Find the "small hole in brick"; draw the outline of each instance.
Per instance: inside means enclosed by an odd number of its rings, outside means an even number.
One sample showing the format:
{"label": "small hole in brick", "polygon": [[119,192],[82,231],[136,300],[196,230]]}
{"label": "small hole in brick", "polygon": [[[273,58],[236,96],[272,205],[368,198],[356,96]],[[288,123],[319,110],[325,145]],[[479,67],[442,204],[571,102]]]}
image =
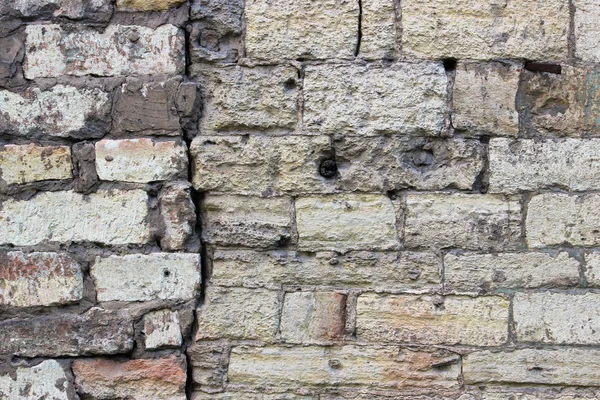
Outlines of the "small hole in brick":
{"label": "small hole in brick", "polygon": [[389,191],[387,191],[387,195],[391,200],[395,200],[397,199],[397,195],[396,195],[395,191],[391,190]]}
{"label": "small hole in brick", "polygon": [[525,64],[525,69],[534,72],[543,72],[555,74],[561,74],[562,68],[560,64],[544,63],[539,62],[527,61]]}
{"label": "small hole in brick", "polygon": [[448,59],[444,59],[443,62],[444,68],[446,72],[451,72],[456,70],[457,64],[457,60],[454,58],[446,58]]}
{"label": "small hole in brick", "polygon": [[292,90],[296,88],[296,82],[295,80],[290,78],[284,82],[284,89],[287,90]]}
{"label": "small hole in brick", "polygon": [[163,273],[165,277],[169,277],[170,275],[170,271],[168,270],[164,270],[164,271]]}
{"label": "small hole in brick", "polygon": [[319,171],[320,175],[326,178],[332,178],[336,176],[338,170],[337,169],[337,165],[335,160],[327,159],[329,160],[326,160],[322,161],[319,167]]}

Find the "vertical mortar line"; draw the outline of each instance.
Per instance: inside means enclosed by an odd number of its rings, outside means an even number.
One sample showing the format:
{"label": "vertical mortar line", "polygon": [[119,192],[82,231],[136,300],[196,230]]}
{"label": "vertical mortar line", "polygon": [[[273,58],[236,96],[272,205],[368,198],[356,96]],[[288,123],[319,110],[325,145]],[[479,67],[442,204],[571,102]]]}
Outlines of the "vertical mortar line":
{"label": "vertical mortar line", "polygon": [[578,287],[588,288],[588,284],[586,275],[587,269],[587,256],[590,252],[589,250],[583,251],[577,248],[577,256],[576,258],[579,262],[579,280]]}
{"label": "vertical mortar line", "polygon": [[241,33],[241,57],[239,58],[245,58],[246,56],[246,21],[245,14],[246,6],[245,8],[246,2],[246,0],[241,0],[242,13],[241,18],[242,22]]}
{"label": "vertical mortar line", "polygon": [[453,91],[456,75],[457,60],[451,58],[443,61],[443,65],[447,79],[447,97],[445,117],[444,125],[441,136],[445,136],[452,137],[454,134],[454,128],[452,123],[453,105]]}
{"label": "vertical mortar line", "polygon": [[514,315],[514,302],[515,292],[507,294],[509,297],[509,305],[508,320],[507,345],[517,345],[517,340],[515,324]]}
{"label": "vertical mortar line", "polygon": [[529,202],[530,202],[535,193],[522,193],[519,201],[521,206],[520,239],[521,245],[524,249],[529,250],[527,242],[527,236],[526,232],[527,226],[527,218]]}
{"label": "vertical mortar line", "polygon": [[356,0],[358,1],[359,11],[358,19],[357,40],[354,55],[356,57],[357,57],[360,51],[361,42],[362,38],[362,17],[363,13],[362,0]]}
{"label": "vertical mortar line", "polygon": [[290,240],[291,244],[295,244],[295,248],[299,250],[299,235],[297,227],[296,214],[296,196],[294,195],[295,196],[291,196],[291,207],[290,211],[291,215],[290,214],[291,229],[290,236],[291,236]]}
{"label": "vertical mortar line", "polygon": [[574,4],[573,0],[569,0],[569,21],[568,44],[568,56],[571,62],[575,59],[576,49],[575,24],[575,16],[576,8]]}
{"label": "vertical mortar line", "polygon": [[396,59],[400,57],[402,50],[402,34],[403,30],[402,23],[402,9],[400,0],[394,0],[395,16],[395,31],[396,35],[395,36],[396,45],[395,47],[397,52]]}
{"label": "vertical mortar line", "polygon": [[304,95],[305,73],[305,64],[301,61],[298,67],[298,78],[300,86],[298,90],[298,105],[297,118],[296,131],[298,131],[298,127],[300,127],[300,132],[304,134]]}

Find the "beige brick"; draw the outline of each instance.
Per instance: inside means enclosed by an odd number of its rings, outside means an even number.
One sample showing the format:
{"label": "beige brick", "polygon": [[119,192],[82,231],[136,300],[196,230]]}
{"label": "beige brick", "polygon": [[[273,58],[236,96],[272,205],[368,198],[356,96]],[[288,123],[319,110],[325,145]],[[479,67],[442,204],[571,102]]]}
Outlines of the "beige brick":
{"label": "beige brick", "polygon": [[30,88],[21,94],[0,89],[0,131],[21,136],[28,136],[39,133],[51,136],[64,137],[74,136],[93,137],[98,137],[110,129],[110,116],[111,104],[109,94],[98,89],[79,89],[71,86],[58,85],[43,91],[38,88]]}
{"label": "beige brick", "polygon": [[303,92],[304,104],[303,122],[307,131],[328,134],[349,134],[370,135],[391,134],[436,136],[443,130],[446,110],[447,88],[447,78],[441,63],[397,63],[386,67],[351,65],[332,65],[310,66],[306,68]]}
{"label": "beige brick", "polygon": [[68,256],[58,253],[45,253],[41,252],[25,253],[17,250],[5,253],[0,253],[0,304],[20,307],[37,306],[45,306],[71,303],[76,302],[82,298],[83,290],[83,275],[80,265]]}
{"label": "beige brick", "polygon": [[151,312],[144,316],[144,323],[145,349],[156,349],[164,347],[179,347],[182,343],[182,338],[178,314],[177,312],[166,309]]}
{"label": "beige brick", "polygon": [[503,2],[494,2],[463,0],[444,2],[436,0],[404,0],[402,4],[402,36],[403,50],[418,57],[471,59],[520,58],[539,60],[559,60],[566,59],[568,55],[568,39],[570,18],[568,2],[561,0],[551,0],[540,2],[527,2],[510,0]]}
{"label": "beige brick", "polygon": [[534,191],[547,188],[560,187],[572,191],[596,190],[600,188],[595,171],[600,168],[600,161],[597,157],[600,151],[600,140],[588,139],[568,139],[539,142],[534,140],[522,140],[514,141],[507,139],[491,139],[489,147],[489,168],[490,172],[489,183],[491,192],[503,192],[514,193],[520,191]]}
{"label": "beige brick", "polygon": [[600,287],[600,252],[591,252],[586,254],[585,255],[585,270],[584,268],[585,277],[589,285],[593,287]]}
{"label": "beige brick", "polygon": [[26,56],[24,71],[26,79],[34,79],[44,77],[57,77],[63,75],[83,76],[87,75],[106,76],[167,74],[176,74],[182,72],[184,56],[184,35],[174,25],[166,24],[154,29],[141,26],[110,25],[101,33],[92,29],[78,29],[67,33],[58,25],[27,25]]}
{"label": "beige brick", "polygon": [[463,296],[446,296],[391,295],[367,293],[358,296],[356,330],[358,339],[374,342],[404,342],[409,343],[490,346],[504,344],[508,338],[509,301],[499,296],[474,298]]}
{"label": "beige brick", "polygon": [[298,243],[300,248],[313,251],[318,250],[332,250],[341,251],[366,249],[383,250],[398,249],[398,242],[395,211],[391,201],[387,196],[379,195],[370,195],[344,194],[344,195],[298,198],[295,205],[296,213],[296,220],[299,238]]}
{"label": "beige brick", "polygon": [[185,400],[186,372],[184,358],[173,356],[166,358],[129,360],[121,362],[109,359],[99,359],[91,358],[74,360],[73,371],[78,392],[86,398],[93,400],[125,398],[132,400],[159,399],[164,400]]}
{"label": "beige brick", "polygon": [[532,136],[548,136],[553,137],[560,136],[587,137],[587,135],[598,135],[600,131],[600,124],[595,117],[600,111],[600,95],[596,89],[600,84],[600,71],[591,67],[574,67],[563,64],[561,74],[538,73],[527,71],[522,71],[521,86],[517,99],[521,122],[525,131]]}
{"label": "beige brick", "polygon": [[155,181],[175,179],[187,174],[187,146],[180,140],[158,141],[146,138],[138,139],[108,140],[99,141],[95,144],[96,156],[96,170],[100,179],[110,181],[121,181],[143,183]]}
{"label": "beige brick", "polygon": [[294,292],[285,294],[282,312],[280,329],[282,337],[286,342],[299,343],[323,340],[334,340],[339,338],[344,334],[345,322],[346,295],[334,292]]}
{"label": "beige brick", "polygon": [[547,246],[568,244],[574,246],[593,246],[600,243],[600,235],[598,229],[600,222],[600,195],[596,194],[582,195],[573,195],[558,193],[549,193],[534,196],[529,203],[526,221],[526,236],[528,245],[533,248],[542,248]]}
{"label": "beige brick", "polygon": [[406,199],[405,240],[405,247],[452,248],[459,248],[467,250],[504,250],[516,247],[520,234],[521,207],[518,202],[501,196],[487,195],[455,194],[440,194],[409,194]]}
{"label": "beige brick", "polygon": [[120,256],[113,255],[106,258],[97,257],[90,273],[95,283],[98,301],[138,301],[163,300],[189,300],[194,298],[200,289],[201,274],[200,269],[200,256],[196,254],[170,253],[154,253],[149,255],[135,254]]}
{"label": "beige brick", "polygon": [[515,104],[521,67],[520,66],[495,63],[477,64],[460,62],[457,67],[453,93],[453,112],[452,119],[453,125],[456,129],[466,131],[470,134],[477,133],[495,136],[516,136],[518,132],[518,115]]}
{"label": "beige brick", "polygon": [[141,11],[145,12],[152,11],[163,11],[167,10],[172,7],[177,7],[186,2],[183,0],[117,0],[117,9],[124,11]]}
{"label": "beige brick", "polygon": [[600,62],[600,50],[597,44],[597,39],[600,34],[600,30],[598,27],[597,22],[600,17],[600,4],[592,0],[574,0],[573,4],[575,8],[574,19],[575,55],[584,61],[592,62],[596,63]]}
{"label": "beige brick", "polygon": [[577,386],[600,386],[600,351],[593,349],[584,349],[564,348],[562,349],[524,349],[501,352],[483,351],[473,353],[463,358],[463,376],[467,384],[484,383],[541,384]]}
{"label": "beige brick", "polygon": [[588,400],[597,399],[599,394],[597,390],[586,388],[560,388],[558,389],[550,387],[519,388],[503,387],[495,387],[490,386],[484,387],[478,392],[472,391],[469,392],[479,397],[467,397],[463,400],[477,399],[486,400],[576,400]]}
{"label": "beige brick", "polygon": [[196,312],[197,316],[197,327],[196,340],[212,340],[225,338],[234,339],[256,339],[266,341],[273,341],[277,330],[280,313],[280,304],[277,291],[273,291],[258,289],[253,290],[241,288],[231,288],[209,287],[206,291],[204,303],[200,305]]}
{"label": "beige brick", "polygon": [[228,195],[207,195],[203,202],[203,214],[201,220],[203,224],[203,237],[207,243],[219,245],[236,245],[248,247],[274,247],[287,244],[291,237],[291,230],[292,206],[290,198],[265,198]]}
{"label": "beige brick", "polygon": [[159,196],[159,201],[161,214],[165,229],[164,234],[160,241],[161,249],[171,251],[185,249],[187,244],[194,241],[195,237],[194,232],[194,228],[197,220],[196,209],[191,196],[190,185],[188,182],[170,182],[164,186]]}
{"label": "beige brick", "polygon": [[358,56],[369,60],[386,59],[392,59],[396,58],[396,48],[399,35],[397,34],[395,0],[365,0],[360,3],[362,8],[361,21],[361,41]]}
{"label": "beige brick", "polygon": [[279,67],[247,67],[236,66],[232,67],[211,68],[203,67],[198,72],[198,80],[203,90],[204,103],[199,127],[201,134],[213,134],[217,132],[240,131],[245,134],[250,130],[280,130],[289,131],[295,128],[298,118],[298,71],[291,66]]}
{"label": "beige brick", "polygon": [[575,286],[579,281],[579,262],[566,252],[560,252],[555,255],[544,253],[510,253],[488,254],[447,254],[444,258],[444,271],[445,283],[448,288],[458,291],[467,291],[494,290],[508,288],[530,288]]}
{"label": "beige brick", "polygon": [[22,184],[32,182],[47,180],[61,180],[72,178],[71,167],[71,152],[69,147],[65,146],[39,146],[32,144],[27,145],[10,145],[0,146],[0,179],[7,184]]}
{"label": "beige brick", "polygon": [[108,190],[86,195],[79,194],[72,191],[54,192],[41,192],[27,200],[8,199],[3,202],[0,211],[0,244],[32,245],[44,242],[54,242],[58,243],[87,241],[109,244],[140,244],[149,242],[151,238],[150,229],[146,219],[148,212],[148,194],[141,190]]}
{"label": "beige brick", "polygon": [[[351,387],[397,389],[424,388],[431,390],[446,390],[458,387],[458,377],[460,373],[460,359],[458,355],[441,350],[434,353],[414,351],[392,347],[368,347],[348,345],[337,347],[236,347],[232,349],[228,375],[229,385],[233,387],[238,386],[268,388],[330,388]],[[443,363],[443,368],[437,367]]]}
{"label": "beige brick", "polygon": [[319,166],[321,161],[331,157],[333,151],[330,138],[323,136],[309,137],[305,136],[272,137],[268,136],[198,136],[192,141],[191,154],[193,161],[193,182],[195,189],[202,191],[213,191],[260,195],[264,193],[299,193],[332,192],[334,188],[329,181],[319,175]]}
{"label": "beige brick", "polygon": [[353,288],[402,289],[430,289],[439,287],[440,281],[441,259],[432,253],[390,252],[378,252],[360,251],[341,254],[329,252],[306,253],[291,251],[258,252],[251,250],[231,250],[217,249],[213,257],[211,282],[216,285],[278,288],[282,285],[300,285],[339,286]]}
{"label": "beige brick", "polygon": [[600,344],[600,295],[595,293],[576,294],[547,292],[542,293],[516,293],[513,302],[513,311],[517,340],[523,342],[537,342],[557,344]]}
{"label": "beige brick", "polygon": [[313,3],[297,2],[290,0],[278,0],[267,2],[256,0],[248,0],[245,4],[245,21],[246,29],[245,40],[247,56],[251,58],[266,59],[321,59],[342,58],[349,59],[353,58],[357,42],[357,38],[359,14],[359,2],[344,0],[321,0],[316,8]]}
{"label": "beige brick", "polygon": [[0,398],[7,399],[37,399],[66,400],[71,399],[75,392],[73,385],[69,380],[62,366],[55,360],[45,360],[39,364],[31,367],[19,367],[16,371],[16,378],[8,374],[0,375]]}

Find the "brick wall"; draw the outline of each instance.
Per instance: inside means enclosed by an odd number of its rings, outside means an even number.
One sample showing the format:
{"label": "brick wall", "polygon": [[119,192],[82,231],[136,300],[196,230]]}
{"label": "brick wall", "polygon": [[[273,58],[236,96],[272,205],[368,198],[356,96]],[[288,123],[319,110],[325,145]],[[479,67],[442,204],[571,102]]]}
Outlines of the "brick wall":
{"label": "brick wall", "polygon": [[0,399],[97,400],[351,400],[567,400],[600,398],[600,30],[600,4],[591,0],[452,0],[0,0]]}

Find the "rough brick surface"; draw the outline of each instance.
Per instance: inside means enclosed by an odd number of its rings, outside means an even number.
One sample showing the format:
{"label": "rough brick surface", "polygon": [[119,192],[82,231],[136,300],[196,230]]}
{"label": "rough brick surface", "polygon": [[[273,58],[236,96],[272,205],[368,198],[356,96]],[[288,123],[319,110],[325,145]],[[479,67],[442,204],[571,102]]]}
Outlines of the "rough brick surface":
{"label": "rough brick surface", "polygon": [[186,0],[117,0],[117,8],[121,10],[130,11],[161,11],[168,10],[169,8],[178,6],[184,3]]}
{"label": "rough brick surface", "polygon": [[46,360],[37,365],[30,367],[21,367],[16,370],[16,379],[7,374],[5,375],[0,375],[0,397],[7,399],[40,399],[67,400],[71,399],[74,394],[74,389],[72,384],[68,379],[64,369],[59,362],[52,360]]}
{"label": "rough brick surface", "polygon": [[9,185],[14,184],[22,184],[32,182],[47,180],[62,180],[72,178],[71,165],[71,152],[69,147],[65,146],[38,146],[31,144],[29,145],[7,145],[0,148],[0,179]]}
{"label": "rough brick surface", "polygon": [[166,309],[152,312],[144,316],[144,325],[145,345],[146,349],[156,349],[164,347],[179,347],[182,343],[182,339],[178,313]]}
{"label": "rough brick surface", "polygon": [[575,44],[575,52],[577,56],[585,61],[600,62],[600,54],[595,39],[600,32],[595,22],[600,15],[600,5],[596,2],[589,0],[575,0],[573,3],[575,8],[574,23],[576,43]]}

